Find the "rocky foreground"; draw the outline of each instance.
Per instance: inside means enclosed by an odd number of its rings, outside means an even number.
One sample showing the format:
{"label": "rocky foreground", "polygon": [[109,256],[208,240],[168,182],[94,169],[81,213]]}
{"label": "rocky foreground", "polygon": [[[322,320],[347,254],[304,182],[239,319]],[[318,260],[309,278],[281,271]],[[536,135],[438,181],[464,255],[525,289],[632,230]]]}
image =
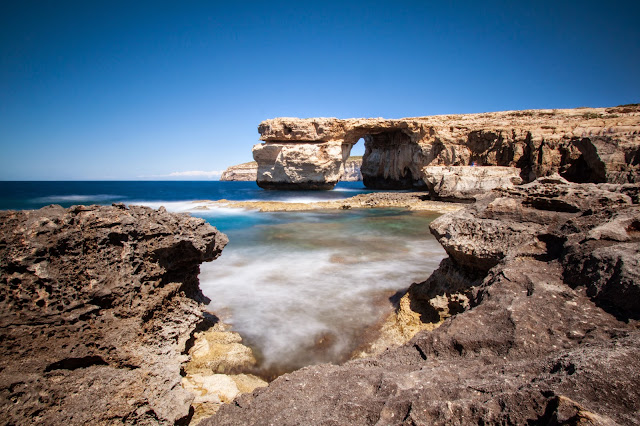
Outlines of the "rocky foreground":
{"label": "rocky foreground", "polygon": [[433,331],[420,331],[409,343],[373,357],[351,361],[341,366],[317,364],[280,377],[266,387],[241,396],[201,424],[212,425],[265,424],[291,425],[456,424],[640,424],[640,224],[639,185],[575,184],[554,176],[539,179],[534,183],[497,190],[465,208],[439,217],[430,227],[449,255],[426,282],[412,285],[407,294],[413,311],[417,312],[425,323],[441,321],[443,309],[449,318]]}
{"label": "rocky foreground", "polygon": [[227,242],[226,236],[201,219],[144,208],[118,205],[112,207],[78,206],[67,209],[54,205],[35,211],[0,211],[0,379],[0,408],[3,424],[83,425],[88,424],[174,424],[190,420],[193,395],[181,386],[181,370],[193,331],[203,320],[204,297],[198,286],[199,263],[215,259]]}

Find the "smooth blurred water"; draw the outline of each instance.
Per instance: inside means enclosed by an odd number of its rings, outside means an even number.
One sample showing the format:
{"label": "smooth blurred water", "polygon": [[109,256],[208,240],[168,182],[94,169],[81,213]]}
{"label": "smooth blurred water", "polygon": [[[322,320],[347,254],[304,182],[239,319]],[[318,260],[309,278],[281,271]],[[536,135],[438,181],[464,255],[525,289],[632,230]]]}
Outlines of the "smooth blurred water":
{"label": "smooth blurred water", "polygon": [[445,253],[428,231],[428,225],[438,214],[382,209],[368,210],[322,211],[295,213],[262,213],[259,220],[248,226],[227,231],[231,242],[220,258],[213,262],[202,265],[200,279],[203,292],[212,300],[209,308],[237,330],[254,350],[260,361],[258,372],[268,376],[293,370],[309,364],[345,361],[361,343],[368,328],[382,320],[392,309],[389,298],[412,283],[425,280],[438,265]]}
{"label": "smooth blurred water", "polygon": [[210,310],[232,326],[254,350],[259,360],[258,372],[270,376],[315,363],[345,361],[362,342],[368,330],[391,311],[390,297],[414,282],[425,280],[444,257],[444,251],[429,232],[428,225],[438,214],[389,209],[364,209],[271,213],[214,207],[200,200],[272,200],[304,202],[344,198],[367,191],[360,182],[342,182],[333,191],[264,191],[252,182],[146,182],[0,182],[0,209],[31,209],[54,203],[63,205],[123,202],[127,204],[141,204],[156,208],[163,206],[174,212],[186,212],[205,219],[228,235],[230,241],[219,259],[201,266],[200,281],[204,294],[211,299]]}

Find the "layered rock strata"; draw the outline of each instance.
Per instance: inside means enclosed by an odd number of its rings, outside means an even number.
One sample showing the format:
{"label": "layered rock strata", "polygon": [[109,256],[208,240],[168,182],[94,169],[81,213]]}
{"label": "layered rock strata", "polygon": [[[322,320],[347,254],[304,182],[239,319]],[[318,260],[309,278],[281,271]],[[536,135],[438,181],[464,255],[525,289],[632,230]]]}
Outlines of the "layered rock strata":
{"label": "layered rock strata", "polygon": [[640,181],[640,106],[629,105],[610,108],[588,108],[557,110],[532,110],[460,115],[450,115],[397,119],[277,118],[261,122],[258,130],[264,143],[253,146],[253,155],[258,165],[257,182],[262,188],[289,189],[331,189],[340,178],[344,163],[353,145],[362,137],[365,142],[365,152],[361,169],[364,183],[367,187],[381,189],[404,189],[424,185],[422,170],[426,166],[502,166],[519,168],[524,183],[556,172],[572,182],[620,183]]}
{"label": "layered rock strata", "polygon": [[639,185],[573,184],[557,176],[498,191],[461,210],[439,217],[430,227],[449,255],[427,281],[412,285],[408,293],[412,311],[417,312],[427,324],[448,316],[436,330],[419,332],[409,343],[374,357],[350,361],[341,366],[327,365],[310,366],[277,379],[267,387],[239,397],[202,424],[211,425],[252,424],[312,425],[395,424],[631,424],[640,423],[640,351],[640,328],[640,278],[637,274],[640,255],[640,207],[631,195],[638,193]]}
{"label": "layered rock strata", "polygon": [[36,211],[0,211],[0,371],[0,407],[6,424],[174,424],[189,418],[193,395],[181,386],[181,364],[187,360],[185,349],[193,329],[202,321],[205,298],[198,287],[199,263],[216,259],[227,242],[226,236],[200,219],[139,207],[76,206],[68,209],[53,205]]}
{"label": "layered rock strata", "polygon": [[255,161],[253,162],[249,162],[229,167],[223,172],[220,178],[221,181],[255,181],[257,177],[257,172],[258,166]]}

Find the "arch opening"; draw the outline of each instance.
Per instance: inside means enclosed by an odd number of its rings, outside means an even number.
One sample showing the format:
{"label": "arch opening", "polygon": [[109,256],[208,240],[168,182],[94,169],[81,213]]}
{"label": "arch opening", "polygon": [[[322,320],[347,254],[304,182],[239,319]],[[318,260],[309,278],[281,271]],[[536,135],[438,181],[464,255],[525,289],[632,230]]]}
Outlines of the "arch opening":
{"label": "arch opening", "polygon": [[364,143],[364,139],[360,138],[353,145],[343,145],[343,163],[342,168],[343,168],[340,181],[362,181],[361,166],[363,157],[365,150]]}
{"label": "arch opening", "polygon": [[362,169],[363,182],[366,187],[374,189],[409,189],[425,187],[421,171],[419,167],[420,161],[416,161],[422,154],[420,146],[406,133],[399,129],[394,129],[383,132],[364,134],[365,146],[365,152],[363,156]]}

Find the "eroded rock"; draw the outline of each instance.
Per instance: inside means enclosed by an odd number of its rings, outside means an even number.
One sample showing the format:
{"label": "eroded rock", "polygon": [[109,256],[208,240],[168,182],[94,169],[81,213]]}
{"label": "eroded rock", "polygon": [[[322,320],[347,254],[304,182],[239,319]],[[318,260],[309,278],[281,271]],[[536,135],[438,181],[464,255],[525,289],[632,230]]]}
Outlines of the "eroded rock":
{"label": "eroded rock", "polygon": [[183,351],[193,329],[202,319],[205,299],[198,286],[199,263],[216,259],[227,242],[226,236],[201,219],[139,207],[76,206],[69,209],[53,206],[34,211],[0,211],[0,393],[0,405],[5,423],[12,424],[171,424],[188,418],[193,395],[181,387],[180,366],[187,358]]}
{"label": "eroded rock", "polygon": [[423,179],[432,198],[438,200],[456,201],[467,200],[473,201],[479,196],[486,194],[493,189],[500,188],[509,188],[521,184],[520,169],[512,167],[486,166],[482,167],[466,166],[428,166],[423,169]]}
{"label": "eroded rock", "polygon": [[640,106],[623,107],[512,111],[477,114],[435,116],[398,119],[277,118],[261,122],[258,129],[264,143],[253,146],[254,159],[258,162],[257,184],[265,188],[312,189],[332,188],[339,179],[341,167],[354,144],[362,137],[365,141],[365,152],[361,168],[364,183],[368,187],[380,189],[403,189],[424,186],[422,170],[425,166],[502,166],[519,168],[524,183],[556,172],[572,182],[615,183],[619,184],[640,182]]}

